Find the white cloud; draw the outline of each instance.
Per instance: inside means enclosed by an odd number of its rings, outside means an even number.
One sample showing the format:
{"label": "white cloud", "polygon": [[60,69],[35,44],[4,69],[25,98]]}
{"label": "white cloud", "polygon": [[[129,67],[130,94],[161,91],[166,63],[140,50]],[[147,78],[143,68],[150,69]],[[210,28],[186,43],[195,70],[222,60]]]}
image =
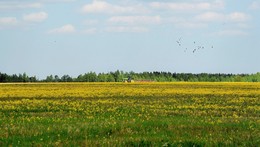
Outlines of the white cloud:
{"label": "white cloud", "polygon": [[173,24],[180,23],[188,21],[183,17],[177,16],[179,17],[173,16],[170,17],[162,18],[163,23],[171,23],[169,24],[175,23]]}
{"label": "white cloud", "polygon": [[59,2],[75,2],[77,0],[42,0],[40,1],[45,2],[56,3]]}
{"label": "white cloud", "polygon": [[48,18],[48,14],[45,12],[40,12],[38,13],[34,13],[28,14],[23,16],[23,20],[25,21],[32,22],[41,22]]}
{"label": "white cloud", "polygon": [[185,21],[187,22],[180,22],[175,24],[176,27],[179,28],[184,28],[193,29],[206,28],[208,25],[204,23],[200,23]]}
{"label": "white cloud", "polygon": [[203,10],[223,9],[225,5],[223,1],[219,0],[212,2],[180,2],[181,3],[173,2],[151,2],[150,5],[152,8],[166,10],[181,11],[185,12]]}
{"label": "white cloud", "polygon": [[252,2],[250,6],[249,7],[249,8],[254,10],[259,9],[260,9],[260,2],[259,1],[256,1]]}
{"label": "white cloud", "polygon": [[197,5],[199,4],[195,5],[194,5],[190,3],[173,3],[157,2],[152,2],[150,5],[151,7],[159,9],[165,9],[176,10],[180,10],[184,11],[185,10],[194,10],[199,8],[202,9],[209,9],[209,5],[205,3],[203,4]]}
{"label": "white cloud", "polygon": [[211,21],[209,22],[214,21],[225,21],[225,15],[220,13],[212,12],[208,12],[201,14],[195,17],[195,19],[201,21],[206,21],[208,22]]}
{"label": "white cloud", "polygon": [[107,27],[105,30],[107,32],[111,32],[124,33],[128,33],[126,32],[133,33],[137,33],[148,32],[149,30],[148,28],[144,27],[135,27],[119,26],[115,26],[111,27]]}
{"label": "white cloud", "polygon": [[0,17],[0,26],[9,26],[16,25],[18,22],[16,17]]}
{"label": "white cloud", "polygon": [[17,2],[0,2],[0,10],[16,10],[21,9],[36,8],[41,8],[43,5],[40,3],[33,3]]}
{"label": "white cloud", "polygon": [[217,35],[222,36],[245,36],[249,35],[249,33],[245,31],[241,30],[222,30],[224,31],[220,31],[216,33]]}
{"label": "white cloud", "polygon": [[13,10],[30,9],[36,9],[41,8],[43,7],[45,3],[61,3],[70,2],[74,2],[77,0],[40,0],[34,1],[30,0],[27,1],[23,0],[25,1],[19,0],[1,0],[0,3],[0,11],[7,10]]}
{"label": "white cloud", "polygon": [[65,25],[61,27],[53,29],[48,32],[50,34],[59,34],[62,33],[60,34],[72,33],[76,32],[76,30],[74,26],[70,24],[66,24],[68,25]]}
{"label": "white cloud", "polygon": [[94,1],[90,4],[83,5],[82,12],[87,13],[97,13],[112,14],[121,13],[119,14],[126,13],[146,13],[147,11],[144,7],[140,6],[123,6],[111,4],[104,1]]}
{"label": "white cloud", "polygon": [[239,12],[235,12],[230,14],[227,16],[228,21],[229,20],[235,22],[242,22],[247,21],[250,17],[250,16],[244,13]]}
{"label": "white cloud", "polygon": [[116,24],[127,24],[131,25],[144,24],[160,24],[162,21],[160,16],[113,16],[115,17],[111,17],[108,21],[109,23]]}
{"label": "white cloud", "polygon": [[208,24],[204,22],[200,22],[192,19],[193,18],[188,18],[177,16],[179,17],[172,16],[174,17],[168,17],[162,18],[162,22],[165,24],[169,24],[175,26],[176,28],[193,29],[199,29],[208,27]]}
{"label": "white cloud", "polygon": [[240,12],[235,12],[228,14],[219,13],[215,12],[206,12],[204,13],[203,13],[199,15],[195,16],[195,20],[199,21],[210,22],[225,22],[223,21],[228,22],[245,22],[250,19],[250,16],[244,13]]}

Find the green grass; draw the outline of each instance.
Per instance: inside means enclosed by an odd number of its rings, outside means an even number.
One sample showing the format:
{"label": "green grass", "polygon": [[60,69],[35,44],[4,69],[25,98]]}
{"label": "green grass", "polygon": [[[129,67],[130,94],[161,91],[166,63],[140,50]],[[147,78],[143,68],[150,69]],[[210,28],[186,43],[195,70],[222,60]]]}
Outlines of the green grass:
{"label": "green grass", "polygon": [[[257,92],[248,90],[251,95],[250,97],[246,97],[234,95],[217,95],[209,97],[206,95],[179,94],[168,96],[164,96],[163,94],[146,97],[137,95],[125,97],[89,98],[25,98],[20,97],[0,99],[0,146],[103,146],[204,146],[259,146],[260,142],[260,97]],[[148,84],[143,86],[149,88]],[[189,90],[184,86],[184,89]]]}

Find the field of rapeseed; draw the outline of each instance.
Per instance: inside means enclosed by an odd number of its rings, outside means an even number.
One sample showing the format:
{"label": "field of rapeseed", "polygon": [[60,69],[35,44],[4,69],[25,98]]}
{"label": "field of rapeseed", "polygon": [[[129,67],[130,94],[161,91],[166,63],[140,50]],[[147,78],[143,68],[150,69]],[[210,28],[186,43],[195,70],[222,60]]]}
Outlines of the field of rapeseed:
{"label": "field of rapeseed", "polygon": [[258,146],[260,142],[260,83],[46,83],[40,84],[0,84],[0,146],[113,146]]}

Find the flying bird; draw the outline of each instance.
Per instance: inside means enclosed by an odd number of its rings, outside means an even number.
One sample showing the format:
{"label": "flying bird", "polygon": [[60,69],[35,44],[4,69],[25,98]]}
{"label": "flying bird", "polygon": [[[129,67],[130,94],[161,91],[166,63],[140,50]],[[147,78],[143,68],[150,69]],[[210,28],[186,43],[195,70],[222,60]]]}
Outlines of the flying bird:
{"label": "flying bird", "polygon": [[175,41],[177,42],[180,47],[181,45],[182,44],[178,41]]}
{"label": "flying bird", "polygon": [[179,46],[181,46],[181,41],[182,37],[181,37],[176,41]]}
{"label": "flying bird", "polygon": [[[191,50],[193,54],[194,53],[199,52],[199,51],[203,49],[203,50],[207,48],[202,44],[200,46],[200,43],[198,43],[195,41],[193,41],[194,47],[193,45],[193,50]],[[185,44],[182,44],[182,37],[181,37],[177,39],[176,42],[180,47],[183,47],[183,50],[184,52],[188,52],[189,51],[187,47],[185,47]],[[211,47],[212,48],[214,48],[213,44]]]}

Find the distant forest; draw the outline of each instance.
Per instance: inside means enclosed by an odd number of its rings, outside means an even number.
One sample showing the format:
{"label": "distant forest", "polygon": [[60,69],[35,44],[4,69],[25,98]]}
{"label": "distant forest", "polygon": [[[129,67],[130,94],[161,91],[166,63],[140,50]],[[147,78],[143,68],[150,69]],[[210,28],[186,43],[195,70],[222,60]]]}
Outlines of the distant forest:
{"label": "distant forest", "polygon": [[64,75],[60,77],[57,75],[50,75],[45,78],[40,80],[35,76],[30,76],[25,73],[16,75],[18,74],[9,75],[5,73],[0,73],[0,82],[4,83],[21,82],[77,82],[120,82],[134,80],[134,81],[149,82],[176,82],[180,81],[191,82],[260,82],[260,72],[253,74],[230,74],[218,73],[214,74],[208,73],[201,73],[197,74],[189,73],[182,73],[160,72],[157,71],[153,72],[144,72],[140,73],[130,72],[126,72],[117,70],[116,72],[103,73],[87,72],[89,73],[82,74],[76,77],[72,77],[68,75]]}

